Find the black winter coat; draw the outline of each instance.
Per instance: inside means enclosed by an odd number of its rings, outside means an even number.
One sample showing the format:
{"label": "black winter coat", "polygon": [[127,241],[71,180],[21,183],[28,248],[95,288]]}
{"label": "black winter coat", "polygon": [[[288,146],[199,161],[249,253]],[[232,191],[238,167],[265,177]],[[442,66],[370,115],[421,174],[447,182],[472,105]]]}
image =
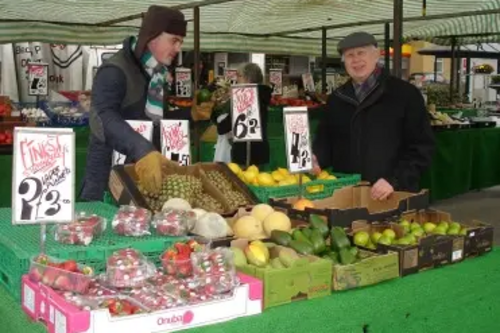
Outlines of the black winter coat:
{"label": "black winter coat", "polygon": [[330,95],[323,118],[319,124],[313,146],[313,150],[322,168],[330,167],[336,172],[361,174],[362,179],[373,184],[380,178],[384,178],[397,190],[418,192],[421,174],[430,166],[435,144],[433,133],[423,97],[418,89],[406,81],[390,76],[382,75],[368,96],[360,104],[357,100],[352,83],[348,82]]}

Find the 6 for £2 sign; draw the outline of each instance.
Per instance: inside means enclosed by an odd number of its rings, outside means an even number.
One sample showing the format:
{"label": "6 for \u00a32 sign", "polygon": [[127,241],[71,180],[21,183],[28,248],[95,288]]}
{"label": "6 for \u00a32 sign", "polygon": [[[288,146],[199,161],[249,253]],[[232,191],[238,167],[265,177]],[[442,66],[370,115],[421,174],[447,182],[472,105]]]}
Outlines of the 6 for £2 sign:
{"label": "6 for \u00a32 sign", "polygon": [[249,84],[245,85],[236,85],[231,87],[231,113],[232,121],[233,139],[235,142],[239,142],[262,141],[262,133],[257,85],[253,84]]}
{"label": "6 for \u00a32 sign", "polygon": [[36,128],[23,128],[17,127],[14,131],[12,198],[12,224],[32,224],[42,222],[63,223],[72,221],[74,216],[75,160],[75,137],[72,129]]}

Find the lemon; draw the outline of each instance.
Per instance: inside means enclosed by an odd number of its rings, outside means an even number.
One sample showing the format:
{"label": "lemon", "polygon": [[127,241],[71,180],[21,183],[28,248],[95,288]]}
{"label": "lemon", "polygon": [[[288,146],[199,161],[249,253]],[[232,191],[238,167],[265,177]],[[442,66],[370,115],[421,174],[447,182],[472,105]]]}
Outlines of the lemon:
{"label": "lemon", "polygon": [[296,178],[292,175],[289,176],[285,178],[289,183],[289,185],[293,185],[298,184],[298,182]]}
{"label": "lemon", "polygon": [[312,181],[311,178],[310,178],[307,176],[303,176],[302,179],[303,184],[305,184]]}
{"label": "lemon", "polygon": [[256,178],[258,173],[254,172],[250,170],[249,170],[242,172],[245,182],[249,184],[254,182],[254,181]]}
{"label": "lemon", "polygon": [[276,170],[277,171],[273,171],[271,175],[274,180],[274,181],[279,182],[285,178],[285,176],[283,176],[280,172]]}
{"label": "lemon", "polygon": [[286,177],[290,175],[288,170],[284,168],[278,168],[278,170],[277,171],[283,175],[285,177]]}
{"label": "lemon", "polygon": [[256,174],[260,173],[259,172],[259,170],[257,166],[253,165],[252,165],[248,167],[246,171],[250,171]]}
{"label": "lemon", "polygon": [[337,180],[337,179],[334,175],[330,175],[325,178],[327,180]]}
{"label": "lemon", "polygon": [[238,164],[234,163],[229,163],[228,166],[232,172],[238,175],[242,170],[241,169]]}
{"label": "lemon", "polygon": [[268,173],[261,173],[257,175],[257,181],[259,185],[264,186],[273,186],[275,182],[274,181],[273,177]]}
{"label": "lemon", "polygon": [[327,171],[320,171],[322,172],[318,175],[317,179],[326,179],[329,175]]}

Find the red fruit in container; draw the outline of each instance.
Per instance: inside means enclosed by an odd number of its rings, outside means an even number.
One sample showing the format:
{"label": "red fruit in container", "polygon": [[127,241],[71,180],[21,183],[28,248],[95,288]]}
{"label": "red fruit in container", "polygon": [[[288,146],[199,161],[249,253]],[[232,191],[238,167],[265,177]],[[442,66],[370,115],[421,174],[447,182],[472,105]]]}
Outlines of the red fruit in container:
{"label": "red fruit in container", "polygon": [[47,286],[52,287],[54,284],[56,279],[57,279],[59,272],[55,269],[46,269],[44,272],[42,279],[42,283]]}
{"label": "red fruit in container", "polygon": [[78,270],[78,266],[76,262],[77,261],[72,260],[68,260],[68,261],[63,262],[62,269],[67,270],[65,271],[75,272]]}
{"label": "red fruit in container", "polygon": [[155,229],[157,234],[167,236],[183,236],[187,235],[190,230],[194,225],[196,221],[196,215],[194,212],[190,211],[174,209],[169,209],[164,211],[156,213],[154,216],[152,224]]}
{"label": "red fruit in container", "polygon": [[31,281],[36,283],[41,281],[43,276],[43,269],[38,267],[35,267],[30,270],[29,277]]}
{"label": "red fruit in container", "polygon": [[106,228],[106,219],[100,217],[96,215],[87,216],[87,213],[81,212],[77,218],[72,223],[66,224],[61,224],[56,226],[54,236],[55,240],[63,244],[78,245],[89,245],[95,237],[100,236]]}
{"label": "red fruit in container", "polygon": [[114,252],[108,259],[106,270],[106,280],[109,285],[118,288],[132,288],[142,286],[148,278],[152,277],[156,273],[156,269],[153,264],[148,261],[141,253],[133,249],[125,249]]}
{"label": "red fruit in container", "polygon": [[53,287],[56,289],[65,290],[70,290],[72,289],[72,285],[69,276],[65,274],[61,275],[60,275],[55,279]]}
{"label": "red fruit in container", "polygon": [[146,209],[133,206],[121,206],[115,216],[112,222],[112,226],[115,233],[119,235],[128,236],[140,237],[141,236],[150,235],[149,229],[150,227],[151,213]]}

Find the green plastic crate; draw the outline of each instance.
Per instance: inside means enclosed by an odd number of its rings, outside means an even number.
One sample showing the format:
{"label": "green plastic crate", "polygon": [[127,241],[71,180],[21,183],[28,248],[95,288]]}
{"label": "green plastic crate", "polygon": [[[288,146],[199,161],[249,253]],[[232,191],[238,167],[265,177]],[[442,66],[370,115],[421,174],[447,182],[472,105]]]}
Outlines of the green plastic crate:
{"label": "green plastic crate", "polygon": [[213,162],[215,153],[215,143],[209,142],[201,142],[201,148],[200,146],[201,151],[200,162]]}
{"label": "green plastic crate", "polygon": [[[182,238],[176,237],[147,236],[143,237],[129,237],[114,235],[110,223],[118,208],[98,201],[98,203],[76,203],[76,210],[97,214],[107,219],[108,223],[107,229],[103,235],[96,239],[88,246],[64,245],[55,241],[52,234],[53,226],[47,226],[47,233],[46,250],[47,254],[63,259],[73,259],[82,264],[92,266],[97,273],[105,271],[106,259],[116,250],[129,247],[139,250],[148,258],[158,265],[160,256],[163,251]],[[21,277],[29,271],[30,263],[30,258],[40,253],[39,241],[41,228],[37,225],[21,226],[12,226],[11,221],[11,208],[2,208],[0,212],[0,226],[2,231],[0,235],[0,284],[4,286],[13,297],[20,301],[21,285]]]}
{"label": "green plastic crate", "polygon": [[[333,196],[334,191],[344,187],[358,184],[361,179],[360,175],[351,175],[336,173],[334,173],[338,180],[314,180],[305,184],[304,183],[303,197],[312,200],[318,200]],[[249,185],[249,187],[261,203],[268,203],[270,199],[280,199],[299,196],[300,189],[299,185],[282,186],[272,187],[262,187]],[[323,186],[323,190],[315,193],[308,193],[306,189],[314,186]]]}

